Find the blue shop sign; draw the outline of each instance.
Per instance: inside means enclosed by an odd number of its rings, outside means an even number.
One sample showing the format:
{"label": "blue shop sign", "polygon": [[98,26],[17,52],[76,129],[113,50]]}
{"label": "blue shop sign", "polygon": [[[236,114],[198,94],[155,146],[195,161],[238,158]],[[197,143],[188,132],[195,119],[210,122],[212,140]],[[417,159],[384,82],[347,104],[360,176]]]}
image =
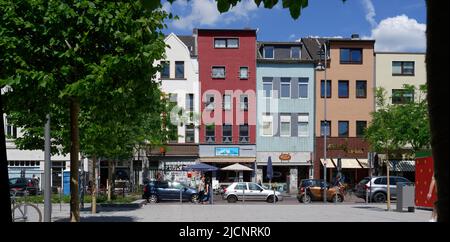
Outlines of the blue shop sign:
{"label": "blue shop sign", "polygon": [[237,147],[216,147],[215,150],[215,156],[239,156],[239,148]]}

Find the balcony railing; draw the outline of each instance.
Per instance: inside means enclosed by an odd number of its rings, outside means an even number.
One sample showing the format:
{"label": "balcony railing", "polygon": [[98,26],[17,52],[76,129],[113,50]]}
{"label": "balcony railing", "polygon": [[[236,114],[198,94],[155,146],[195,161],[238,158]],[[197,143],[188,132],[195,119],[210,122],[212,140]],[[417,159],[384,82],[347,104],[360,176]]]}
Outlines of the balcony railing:
{"label": "balcony railing", "polygon": [[239,139],[239,143],[249,143],[249,137],[247,136],[240,136]]}
{"label": "balcony railing", "polygon": [[230,136],[223,136],[222,138],[222,142],[225,143],[232,143],[232,137]]}
{"label": "balcony railing", "polygon": [[215,143],[215,136],[206,136],[206,143]]}

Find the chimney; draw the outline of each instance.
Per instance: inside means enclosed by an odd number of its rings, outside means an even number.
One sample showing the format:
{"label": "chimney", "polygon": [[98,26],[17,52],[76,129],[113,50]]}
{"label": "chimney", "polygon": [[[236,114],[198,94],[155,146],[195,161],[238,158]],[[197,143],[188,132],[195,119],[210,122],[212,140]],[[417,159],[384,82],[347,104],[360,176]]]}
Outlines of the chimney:
{"label": "chimney", "polygon": [[359,34],[354,33],[354,34],[351,35],[351,39],[360,39]]}

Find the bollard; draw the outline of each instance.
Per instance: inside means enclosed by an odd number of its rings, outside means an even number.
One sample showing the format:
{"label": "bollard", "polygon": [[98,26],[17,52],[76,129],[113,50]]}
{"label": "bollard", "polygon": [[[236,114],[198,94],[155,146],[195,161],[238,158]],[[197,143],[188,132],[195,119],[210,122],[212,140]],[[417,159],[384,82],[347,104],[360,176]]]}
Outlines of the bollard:
{"label": "bollard", "polygon": [[180,188],[180,203],[182,203],[182,188]]}

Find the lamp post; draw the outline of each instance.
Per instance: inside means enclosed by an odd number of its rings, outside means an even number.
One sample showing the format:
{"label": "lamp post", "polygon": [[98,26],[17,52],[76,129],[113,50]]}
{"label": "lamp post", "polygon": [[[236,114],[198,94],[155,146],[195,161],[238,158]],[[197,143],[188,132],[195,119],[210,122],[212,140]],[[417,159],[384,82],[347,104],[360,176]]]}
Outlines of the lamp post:
{"label": "lamp post", "polygon": [[318,67],[317,65],[316,70],[320,71],[324,70],[324,129],[323,133],[324,139],[324,178],[325,184],[324,182],[323,200],[325,204],[327,201],[326,176],[327,178],[327,128],[328,124],[327,119],[327,102],[326,104],[327,96],[327,47],[325,41],[321,47],[320,53],[320,57],[323,52],[324,54],[324,63],[319,62]]}
{"label": "lamp post", "polygon": [[320,49],[319,53],[321,57],[323,52],[324,61],[323,64],[319,62],[317,66],[316,70],[320,71],[324,71],[324,79],[323,112],[324,119],[323,138],[323,154],[324,162],[323,175],[325,183],[324,185],[325,185],[323,192],[323,202],[326,203],[327,201],[327,191],[326,187],[327,177],[327,132],[328,130],[327,111],[327,59],[328,54],[327,53],[327,46],[326,42],[324,42]]}

